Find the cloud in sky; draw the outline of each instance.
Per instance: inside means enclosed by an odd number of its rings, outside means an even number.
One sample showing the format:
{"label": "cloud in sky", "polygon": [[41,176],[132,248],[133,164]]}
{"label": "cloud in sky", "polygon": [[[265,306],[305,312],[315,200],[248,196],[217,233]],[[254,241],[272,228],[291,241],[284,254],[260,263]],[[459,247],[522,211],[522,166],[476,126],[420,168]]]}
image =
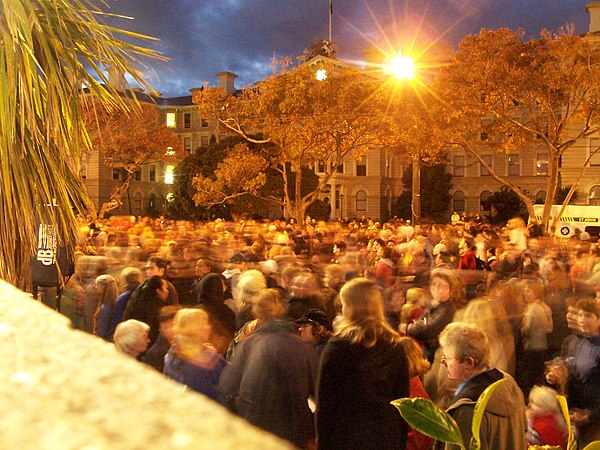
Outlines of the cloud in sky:
{"label": "cloud in sky", "polygon": [[[188,95],[188,89],[199,86],[205,82],[216,84],[216,72],[226,70],[239,74],[236,86],[248,85],[271,74],[270,62],[273,56],[297,56],[315,40],[328,37],[328,0],[108,0],[109,12],[133,17],[133,20],[115,19],[110,21],[118,27],[160,38],[158,42],[149,45],[172,59],[168,62],[153,63],[150,77],[153,85],[166,96]],[[588,0],[426,0],[333,0],[333,41],[339,44],[339,58],[351,61],[361,60],[363,50],[376,45],[388,49],[402,46],[413,40],[421,42],[440,38],[454,45],[465,35],[478,32],[482,28],[523,28],[528,36],[537,36],[542,28],[554,30],[568,23],[574,23],[578,33],[586,33],[589,21],[585,6]]]}

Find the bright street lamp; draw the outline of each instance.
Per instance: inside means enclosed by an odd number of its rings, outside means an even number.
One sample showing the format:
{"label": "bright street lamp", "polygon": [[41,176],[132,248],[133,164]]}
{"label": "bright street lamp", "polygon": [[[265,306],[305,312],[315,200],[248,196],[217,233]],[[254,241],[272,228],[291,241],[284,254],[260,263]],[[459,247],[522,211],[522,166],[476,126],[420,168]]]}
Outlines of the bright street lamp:
{"label": "bright street lamp", "polygon": [[394,75],[397,79],[402,80],[411,80],[415,78],[415,64],[413,60],[410,56],[406,55],[402,55],[400,50],[395,57],[390,59],[389,63],[385,67],[385,71],[389,74]]}

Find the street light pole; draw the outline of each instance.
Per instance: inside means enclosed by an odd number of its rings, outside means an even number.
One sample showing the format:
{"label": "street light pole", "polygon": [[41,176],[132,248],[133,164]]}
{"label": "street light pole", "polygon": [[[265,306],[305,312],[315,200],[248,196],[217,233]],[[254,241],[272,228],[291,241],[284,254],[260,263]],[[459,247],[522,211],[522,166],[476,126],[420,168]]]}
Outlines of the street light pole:
{"label": "street light pole", "polygon": [[412,192],[412,197],[411,206],[412,218],[411,216],[413,226],[420,224],[421,214],[421,205],[420,190],[421,192],[420,173],[421,167],[420,160],[420,152],[413,158],[412,167],[412,184],[411,188]]}

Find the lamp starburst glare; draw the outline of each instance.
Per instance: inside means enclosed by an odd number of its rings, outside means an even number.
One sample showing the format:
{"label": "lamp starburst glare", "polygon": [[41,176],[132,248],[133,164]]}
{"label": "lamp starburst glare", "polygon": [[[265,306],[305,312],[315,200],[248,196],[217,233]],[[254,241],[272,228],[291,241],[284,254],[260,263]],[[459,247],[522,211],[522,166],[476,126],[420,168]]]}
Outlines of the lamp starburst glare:
{"label": "lamp starburst glare", "polygon": [[415,79],[415,64],[412,58],[399,52],[397,56],[391,59],[390,63],[387,67],[387,72],[393,75],[399,79]]}

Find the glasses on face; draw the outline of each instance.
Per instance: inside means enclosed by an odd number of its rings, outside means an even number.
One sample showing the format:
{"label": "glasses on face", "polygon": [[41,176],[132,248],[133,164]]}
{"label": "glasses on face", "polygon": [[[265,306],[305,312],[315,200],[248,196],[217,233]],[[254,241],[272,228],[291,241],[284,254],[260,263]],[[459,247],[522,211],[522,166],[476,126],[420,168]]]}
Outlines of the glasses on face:
{"label": "glasses on face", "polygon": [[442,353],[440,362],[443,364],[447,364],[448,361],[457,360],[459,359],[455,357],[448,357],[443,353]]}

